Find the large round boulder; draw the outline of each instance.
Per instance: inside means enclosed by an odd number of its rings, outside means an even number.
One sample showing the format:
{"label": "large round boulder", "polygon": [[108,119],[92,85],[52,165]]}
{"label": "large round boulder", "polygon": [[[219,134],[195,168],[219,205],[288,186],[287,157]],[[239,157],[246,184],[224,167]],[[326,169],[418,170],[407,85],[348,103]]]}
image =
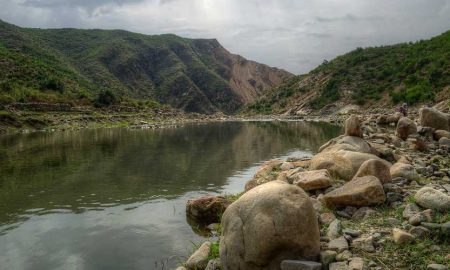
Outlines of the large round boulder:
{"label": "large round boulder", "polygon": [[318,152],[335,152],[341,150],[345,150],[358,152],[369,153],[371,152],[371,148],[369,144],[363,139],[359,137],[351,136],[339,136],[339,137],[332,139],[325,144],[320,147]]}
{"label": "large round boulder", "polygon": [[407,139],[409,135],[412,135],[417,133],[417,127],[415,123],[410,119],[406,117],[403,117],[398,121],[396,131],[396,136],[402,139],[402,140],[406,140]]}
{"label": "large round boulder", "polygon": [[365,176],[372,175],[378,178],[381,182],[383,184],[390,182],[391,182],[391,178],[390,169],[388,165],[384,162],[380,160],[375,159],[371,159],[366,161],[362,164],[361,165],[356,174],[355,177],[361,177]]}
{"label": "large round boulder", "polygon": [[246,269],[254,270],[259,269],[280,269],[280,262],[287,259],[317,260],[320,250],[320,236],[317,216],[309,197],[301,188],[281,181],[273,181],[254,188],[243,195],[226,209],[222,218],[222,233],[220,243],[220,256],[223,270]]}
{"label": "large round boulder", "polygon": [[345,122],[345,135],[348,136],[363,137],[363,132],[360,119],[355,115],[351,115]]}
{"label": "large round boulder", "polygon": [[431,127],[437,130],[443,130],[450,131],[450,115],[439,111],[433,108],[422,108],[419,112],[419,121],[421,126],[427,127]]}

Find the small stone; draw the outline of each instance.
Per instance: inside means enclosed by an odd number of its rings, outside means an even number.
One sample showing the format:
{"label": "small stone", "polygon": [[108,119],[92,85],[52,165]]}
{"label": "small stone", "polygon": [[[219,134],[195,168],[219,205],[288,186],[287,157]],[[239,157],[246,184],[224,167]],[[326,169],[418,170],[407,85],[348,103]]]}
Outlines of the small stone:
{"label": "small stone", "polygon": [[342,229],[341,222],[340,220],[336,219],[335,220],[331,222],[328,228],[327,237],[328,235],[329,239],[334,239],[339,237]]}
{"label": "small stone", "polygon": [[348,250],[349,246],[347,241],[343,236],[332,240],[328,243],[328,249],[333,250],[339,253],[340,253],[345,250]]}
{"label": "small stone", "polygon": [[421,213],[417,213],[410,217],[408,222],[410,222],[408,223],[414,226],[420,225],[421,223],[421,222],[425,221],[425,218],[423,214]]}
{"label": "small stone", "polygon": [[441,248],[437,245],[431,245],[429,249],[430,251],[434,252],[441,251]]}
{"label": "small stone", "polygon": [[395,218],[389,217],[388,219],[387,217],[387,222],[391,225],[400,225],[401,223],[401,221]]}
{"label": "small stone", "polygon": [[370,262],[369,260],[368,266],[371,267],[376,267],[377,265],[377,263],[372,260]]}
{"label": "small stone", "polygon": [[359,220],[367,218],[371,215],[375,213],[376,213],[376,211],[368,207],[361,207],[353,214],[352,219],[357,220]]}
{"label": "small stone", "polygon": [[282,270],[319,270],[322,268],[322,264],[317,262],[310,261],[292,260],[283,260],[280,265]]}
{"label": "small stone", "polygon": [[435,212],[431,209],[427,209],[421,212],[424,217],[426,222],[432,222],[434,218],[435,214]]}
{"label": "small stone", "polygon": [[331,263],[335,260],[337,253],[336,251],[327,250],[320,252],[320,260],[322,264],[325,268]]}
{"label": "small stone", "polygon": [[365,263],[363,258],[357,257],[353,257],[350,261],[348,266],[348,270],[364,270],[365,268]]}
{"label": "small stone", "polygon": [[422,222],[421,225],[422,226],[430,230],[440,230],[441,226],[440,224],[434,223]]}
{"label": "small stone", "polygon": [[336,261],[340,262],[341,261],[347,261],[354,255],[348,250],[346,250],[341,253],[337,254],[336,259]]}
{"label": "small stone", "polygon": [[205,269],[206,270],[219,270],[221,269],[221,265],[220,258],[215,258],[217,259],[213,259],[209,261]]}
{"label": "small stone", "polygon": [[425,238],[429,236],[430,234],[430,230],[424,227],[420,226],[415,226],[417,227],[412,227],[409,232],[411,234],[415,236],[416,237],[421,238]]}
{"label": "small stone", "polygon": [[353,217],[350,215],[345,211],[336,211],[336,214],[340,217],[342,217],[346,219],[350,219]]}
{"label": "small stone", "polygon": [[403,197],[402,194],[394,192],[389,192],[387,193],[386,194],[386,199],[387,203],[391,204],[396,202],[400,202],[403,201]]}
{"label": "small stone", "polygon": [[393,238],[395,243],[401,245],[405,244],[410,243],[414,240],[414,236],[400,229],[396,228],[394,228],[393,231]]}
{"label": "small stone", "polygon": [[344,234],[349,235],[352,237],[356,237],[360,236],[360,232],[352,229],[344,229],[343,232]]}
{"label": "small stone", "polygon": [[188,269],[183,266],[180,266],[175,269],[177,270],[186,270]]}
{"label": "small stone", "polygon": [[353,241],[351,245],[353,249],[354,248],[359,249],[368,252],[374,252],[375,250],[373,243],[373,237],[371,236],[362,236],[354,240]]}
{"label": "small stone", "polygon": [[325,213],[322,213],[320,216],[320,220],[322,224],[329,224],[334,220],[336,219],[335,215],[333,213],[329,212]]}
{"label": "small stone", "polygon": [[427,266],[427,270],[448,270],[448,267],[444,265],[440,264],[430,264]]}
{"label": "small stone", "polygon": [[408,219],[414,215],[420,212],[420,208],[415,204],[413,203],[407,204],[404,210],[402,215],[404,219]]}
{"label": "small stone", "polygon": [[329,266],[329,270],[348,270],[348,266],[347,262],[334,262],[336,263],[331,263]]}
{"label": "small stone", "polygon": [[450,235],[450,221],[447,222],[441,225],[441,232],[445,235]]}
{"label": "small stone", "polygon": [[206,266],[208,262],[208,258],[210,251],[211,246],[211,242],[204,242],[197,251],[194,252],[189,258],[186,263],[186,267],[189,269],[204,269]]}

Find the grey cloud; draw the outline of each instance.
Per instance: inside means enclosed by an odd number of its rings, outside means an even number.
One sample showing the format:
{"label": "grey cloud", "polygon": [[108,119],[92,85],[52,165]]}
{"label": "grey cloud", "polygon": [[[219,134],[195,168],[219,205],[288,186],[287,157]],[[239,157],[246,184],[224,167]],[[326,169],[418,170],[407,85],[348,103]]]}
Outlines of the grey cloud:
{"label": "grey cloud", "polygon": [[147,34],[172,33],[191,38],[216,38],[231,52],[240,54],[247,58],[286,69],[295,73],[306,73],[326,59],[330,59],[359,47],[383,45],[429,38],[448,30],[450,26],[450,0],[382,0],[372,1],[350,0],[263,0],[81,0],[0,0],[0,19],[26,27],[56,28],[63,27],[121,29]]}

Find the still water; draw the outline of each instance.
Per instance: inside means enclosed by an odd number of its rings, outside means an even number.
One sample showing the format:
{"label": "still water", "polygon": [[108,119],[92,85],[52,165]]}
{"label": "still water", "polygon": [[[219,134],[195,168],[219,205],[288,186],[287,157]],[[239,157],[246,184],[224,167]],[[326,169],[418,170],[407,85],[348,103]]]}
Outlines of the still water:
{"label": "still water", "polygon": [[292,122],[224,122],[226,123],[192,124],[181,127],[156,130],[102,129],[64,132],[5,135],[0,137],[0,269],[171,269],[192,250],[192,243],[199,243],[206,238],[197,234],[186,220],[185,204],[188,199],[207,194],[240,192],[262,162],[269,159],[312,155],[321,144],[340,133],[339,127],[324,123]]}

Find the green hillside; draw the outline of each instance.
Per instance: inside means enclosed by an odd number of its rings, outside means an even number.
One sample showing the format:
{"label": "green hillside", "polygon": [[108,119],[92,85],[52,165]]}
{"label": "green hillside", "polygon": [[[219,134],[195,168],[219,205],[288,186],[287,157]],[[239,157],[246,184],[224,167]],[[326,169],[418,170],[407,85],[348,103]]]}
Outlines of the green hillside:
{"label": "green hillside", "polygon": [[22,28],[0,21],[0,105],[18,102],[72,102],[77,104],[98,105],[120,102],[125,103],[154,104],[155,101],[188,111],[211,113],[216,111],[233,112],[245,104],[230,84],[232,65],[230,58],[235,55],[229,54],[216,40],[188,39],[169,34],[152,36],[133,33],[120,30],[38,29]]}
{"label": "green hillside", "polygon": [[264,113],[284,112],[290,109],[306,108],[317,111],[327,105],[337,102],[346,104],[373,105],[390,103],[395,104],[402,102],[413,104],[424,102],[434,102],[444,89],[447,94],[450,83],[450,30],[429,40],[424,40],[390,46],[360,48],[338,57],[329,62],[326,61],[308,74],[297,76],[264,96],[258,101],[248,107],[249,111]]}

